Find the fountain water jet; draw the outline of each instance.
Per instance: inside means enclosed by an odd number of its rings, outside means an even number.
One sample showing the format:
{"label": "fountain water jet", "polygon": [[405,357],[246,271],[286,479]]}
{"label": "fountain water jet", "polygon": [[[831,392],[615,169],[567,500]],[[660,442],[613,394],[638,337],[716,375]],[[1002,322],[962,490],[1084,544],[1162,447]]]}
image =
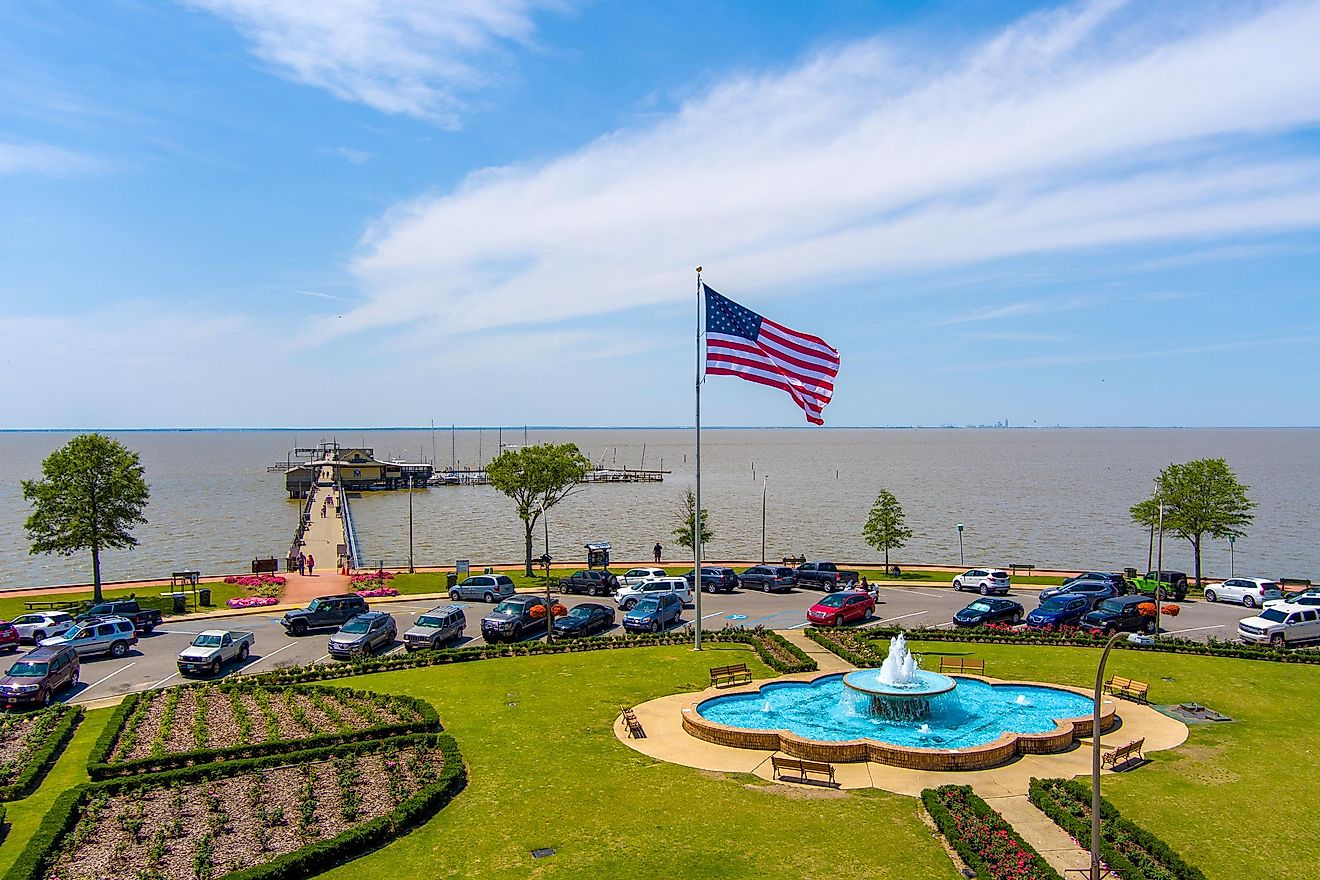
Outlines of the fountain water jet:
{"label": "fountain water jet", "polygon": [[909,651],[904,635],[901,633],[891,639],[889,653],[879,669],[860,670],[848,673],[843,678],[843,684],[852,693],[865,695],[865,707],[868,714],[892,721],[916,721],[929,717],[934,700],[953,691],[957,683],[948,676],[921,669],[916,659]]}

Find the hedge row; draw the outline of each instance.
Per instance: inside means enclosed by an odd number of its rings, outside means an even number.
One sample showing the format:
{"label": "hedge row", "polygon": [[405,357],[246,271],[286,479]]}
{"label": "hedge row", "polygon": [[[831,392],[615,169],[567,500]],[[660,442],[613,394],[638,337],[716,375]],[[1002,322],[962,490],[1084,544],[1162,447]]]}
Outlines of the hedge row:
{"label": "hedge row", "polygon": [[[109,758],[139,700],[150,698],[149,694],[129,694],[120,704],[93,748],[88,761],[89,776],[94,780],[139,773],[151,773],[178,767],[274,754],[291,749],[305,749],[357,740],[371,740],[440,729],[440,720],[434,708],[424,700],[402,695],[390,695],[392,699],[408,705],[421,717],[416,721],[386,723],[347,732],[338,731],[305,737],[211,749],[202,749],[110,763]],[[228,693],[252,691],[258,685],[251,679],[240,679],[220,686],[218,690]],[[367,692],[334,688],[298,688],[336,695],[346,694],[356,696]],[[184,687],[205,687],[205,685],[187,685]]]}
{"label": "hedge row", "polygon": [[[1203,872],[1187,863],[1160,838],[1120,815],[1116,808],[1101,798],[1101,856],[1105,863],[1123,880],[1205,880]],[[1028,794],[1030,801],[1084,847],[1089,847],[1091,839],[1091,791],[1088,785],[1078,780],[1032,778]]]}
{"label": "hedge row", "polygon": [[874,649],[868,640],[859,635],[857,631],[833,629],[829,630],[809,627],[804,632],[806,636],[853,665],[860,668],[877,667],[881,665],[885,657]]}
{"label": "hedge row", "polygon": [[26,796],[36,790],[48,771],[66,746],[83,717],[82,707],[57,704],[41,711],[60,716],[43,741],[24,760],[22,769],[11,783],[0,788],[0,801],[15,800]]}
{"label": "hedge row", "polygon": [[924,790],[921,795],[924,806],[946,839],[979,880],[1061,880],[1060,875],[995,811],[968,786],[945,785],[938,788]]}
{"label": "hedge row", "polygon": [[419,790],[389,813],[349,829],[334,838],[311,844],[265,864],[227,875],[225,880],[289,880],[311,876],[375,849],[431,817],[466,786],[466,771],[456,742],[448,734],[415,734],[408,736],[361,743],[343,743],[330,747],[170,770],[87,783],[61,793],[3,880],[42,880],[57,854],[64,838],[76,826],[80,808],[98,793],[119,794],[143,789],[198,782],[338,756],[368,754],[383,750],[393,753],[424,741],[442,750],[445,766],[435,783]]}

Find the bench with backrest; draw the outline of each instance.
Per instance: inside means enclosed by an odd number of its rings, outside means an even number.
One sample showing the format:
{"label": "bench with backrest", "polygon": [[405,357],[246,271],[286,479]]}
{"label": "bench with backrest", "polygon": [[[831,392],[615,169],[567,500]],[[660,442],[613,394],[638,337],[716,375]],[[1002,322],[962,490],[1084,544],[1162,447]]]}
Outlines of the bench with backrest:
{"label": "bench with backrest", "polygon": [[781,779],[790,773],[792,778],[805,783],[811,781],[809,774],[819,774],[828,784],[835,784],[835,772],[832,764],[825,762],[775,755],[771,757],[774,779]]}
{"label": "bench with backrest", "polygon": [[646,734],[640,722],[637,718],[633,710],[629,708],[623,708],[622,713],[623,719],[626,727],[628,736],[635,739],[645,738]]}
{"label": "bench with backrest", "polygon": [[1144,756],[1142,752],[1144,741],[1144,737],[1102,753],[1102,765],[1117,768],[1118,765],[1126,763],[1134,757],[1139,761],[1144,761]]}
{"label": "bench with backrest", "polygon": [[805,564],[806,560],[805,556],[790,556],[782,558],[782,564],[785,566],[797,566]]}
{"label": "bench with backrest", "polygon": [[709,668],[711,686],[717,686],[724,684],[749,683],[752,679],[751,673],[745,663],[741,663],[724,666]]}
{"label": "bench with backrest", "polygon": [[28,611],[40,609],[45,610],[57,610],[62,611],[75,609],[80,607],[82,603],[78,601],[58,600],[41,600],[39,601],[25,601],[24,603]]}
{"label": "bench with backrest", "polygon": [[274,557],[252,559],[251,574],[271,573],[272,574],[278,572],[278,559]]}
{"label": "bench with backrest", "polygon": [[1034,564],[1023,564],[1013,563],[1008,566],[1012,574],[1015,575],[1020,571],[1025,571],[1027,575],[1031,575],[1035,568]]}
{"label": "bench with backrest", "polygon": [[1148,702],[1148,693],[1149,687],[1147,683],[1116,676],[1111,676],[1103,687],[1104,692],[1114,695],[1124,697],[1143,703]]}
{"label": "bench with backrest", "polygon": [[1311,579],[1299,578],[1282,577],[1275,580],[1280,589],[1286,592],[1301,589],[1309,589],[1313,586]]}
{"label": "bench with backrest", "polygon": [[939,661],[939,673],[964,673],[985,675],[985,660],[981,659],[950,657],[941,657]]}

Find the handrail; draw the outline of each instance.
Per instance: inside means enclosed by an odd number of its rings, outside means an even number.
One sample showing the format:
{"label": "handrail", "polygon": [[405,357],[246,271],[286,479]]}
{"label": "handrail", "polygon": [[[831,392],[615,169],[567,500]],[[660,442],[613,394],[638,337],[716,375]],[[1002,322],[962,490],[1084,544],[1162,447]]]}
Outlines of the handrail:
{"label": "handrail", "polygon": [[336,483],[335,489],[337,493],[348,552],[348,560],[350,569],[360,567],[361,552],[352,517],[350,504],[348,498],[348,493],[344,491],[341,484]]}

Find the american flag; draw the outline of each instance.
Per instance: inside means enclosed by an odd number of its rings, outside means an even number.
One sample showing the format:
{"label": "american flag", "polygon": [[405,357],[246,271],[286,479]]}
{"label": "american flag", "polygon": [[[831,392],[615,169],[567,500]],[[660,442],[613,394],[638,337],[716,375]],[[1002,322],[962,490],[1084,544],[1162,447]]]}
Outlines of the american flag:
{"label": "american flag", "polygon": [[830,402],[840,362],[839,353],[818,337],[793,330],[772,321],[726,298],[702,283],[705,300],[706,354],[706,374],[734,376],[787,391],[812,424],[823,425],[822,410]]}

